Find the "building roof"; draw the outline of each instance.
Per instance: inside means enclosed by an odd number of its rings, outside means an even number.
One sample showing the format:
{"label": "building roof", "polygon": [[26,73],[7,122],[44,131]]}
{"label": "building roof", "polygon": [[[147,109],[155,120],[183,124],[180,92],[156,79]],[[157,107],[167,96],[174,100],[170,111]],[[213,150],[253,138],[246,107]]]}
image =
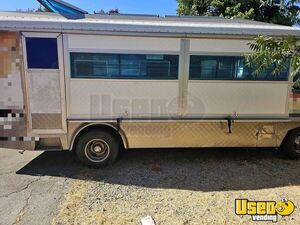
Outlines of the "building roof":
{"label": "building roof", "polygon": [[175,36],[186,36],[213,35],[228,35],[251,36],[264,35],[277,36],[292,35],[300,37],[300,28],[271,24],[249,20],[237,19],[227,19],[219,17],[183,17],[171,16],[161,17],[154,15],[103,15],[101,14],[87,15],[82,19],[72,20],[55,13],[34,13],[12,12],[0,12],[0,30],[37,31],[43,31],[81,33],[102,33],[109,32],[144,33]]}

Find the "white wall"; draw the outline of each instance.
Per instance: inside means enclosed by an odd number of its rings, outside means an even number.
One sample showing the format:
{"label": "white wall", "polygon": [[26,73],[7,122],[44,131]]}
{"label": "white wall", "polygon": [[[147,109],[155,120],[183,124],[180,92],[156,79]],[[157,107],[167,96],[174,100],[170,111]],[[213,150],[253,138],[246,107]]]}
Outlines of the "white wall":
{"label": "white wall", "polygon": [[252,117],[261,116],[268,116],[272,117],[276,115],[281,116],[287,115],[286,106],[288,91],[288,86],[287,82],[224,82],[190,81],[188,89],[189,91],[188,99],[189,103],[187,114],[195,116],[198,115],[233,115],[236,113],[240,116],[254,116]]}
{"label": "white wall", "polygon": [[[68,105],[69,109],[69,118],[100,118],[123,117],[139,117],[160,116],[165,116],[177,114],[178,108],[178,81],[125,80],[83,79],[70,79],[70,74],[67,74],[69,81],[68,91],[70,96]],[[180,47],[180,39],[170,38],[131,37],[127,37],[92,35],[68,35],[67,40],[69,51],[112,52],[117,52],[124,53],[129,52],[133,53],[135,52],[139,53],[145,51],[160,54],[166,52],[179,55]]]}
{"label": "white wall", "polygon": [[[69,80],[69,86],[68,91],[70,96],[68,106],[69,118],[100,118],[123,117],[134,117],[167,116],[177,114],[178,108],[178,95],[179,89],[177,80],[162,81],[156,80],[134,80],[76,79],[70,79],[70,74],[66,74]],[[150,52],[156,54],[160,54],[169,53],[179,55],[180,49],[180,39],[170,38],[130,37],[126,37],[91,35],[67,35],[67,42],[69,51],[105,52],[134,53]]]}
{"label": "white wall", "polygon": [[136,117],[165,116],[177,114],[178,102],[178,85],[177,81],[142,81],[120,80],[90,80],[72,79],[70,85],[70,93],[71,97],[70,102],[70,113],[69,118],[75,119],[94,118],[128,117]]}
{"label": "white wall", "polygon": [[216,55],[222,55],[230,53],[229,54],[231,55],[236,54],[241,55],[239,54],[244,54],[248,52],[251,52],[248,43],[252,42],[250,41],[252,40],[242,40],[210,39],[191,39],[190,44],[190,51],[192,54],[196,52],[199,53],[210,53]]}
{"label": "white wall", "polygon": [[167,51],[180,51],[180,39],[170,38],[161,38],[139,37],[120,37],[116,36],[86,35],[68,35],[69,49],[81,49],[108,50],[143,51],[156,51],[160,52]]}
{"label": "white wall", "polygon": [[[288,115],[287,108],[288,82],[250,81],[194,81],[190,80],[188,83],[188,105],[186,113],[187,115],[198,116],[232,116],[236,114],[239,116],[250,117],[263,117],[286,116]],[[249,48],[249,43],[253,40],[245,40],[207,39],[192,39],[190,42],[190,50],[189,54],[210,55],[217,55],[242,56],[252,51]]]}
{"label": "white wall", "polygon": [[[124,80],[76,79],[71,79],[69,70],[67,72],[67,92],[69,96],[68,107],[68,114],[69,118],[81,118],[79,119],[96,118],[127,117],[128,116],[137,117],[161,116],[163,117],[178,114],[179,81]],[[188,81],[187,106],[185,113],[186,116],[232,116],[236,114],[242,117],[262,117],[287,116],[288,82],[234,81]],[[161,53],[170,52],[180,55],[180,39],[170,38],[156,38],[103,36],[89,35],[67,35],[67,48],[69,51],[106,52],[135,53],[149,52]],[[250,51],[248,44],[251,40],[197,39],[191,39],[189,54],[235,55],[240,56]],[[66,63],[70,64],[67,57]]]}

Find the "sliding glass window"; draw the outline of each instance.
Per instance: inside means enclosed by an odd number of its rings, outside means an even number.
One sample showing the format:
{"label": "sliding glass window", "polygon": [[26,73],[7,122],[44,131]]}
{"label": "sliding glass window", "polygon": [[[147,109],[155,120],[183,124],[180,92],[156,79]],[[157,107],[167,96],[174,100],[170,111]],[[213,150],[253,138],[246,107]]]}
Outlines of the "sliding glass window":
{"label": "sliding glass window", "polygon": [[252,68],[247,65],[243,57],[229,56],[200,56],[192,55],[190,58],[190,80],[252,80],[273,81],[271,80],[280,81],[287,81],[289,73],[289,60],[287,60],[286,65],[284,69],[280,74],[276,75],[271,74],[274,68],[275,67],[271,67],[260,74],[255,74],[254,72],[257,68]]}
{"label": "sliding glass window", "polygon": [[96,53],[70,53],[71,67],[71,78],[88,78],[111,79],[143,79],[174,80],[178,79],[179,56],[177,55],[132,54],[118,54]]}

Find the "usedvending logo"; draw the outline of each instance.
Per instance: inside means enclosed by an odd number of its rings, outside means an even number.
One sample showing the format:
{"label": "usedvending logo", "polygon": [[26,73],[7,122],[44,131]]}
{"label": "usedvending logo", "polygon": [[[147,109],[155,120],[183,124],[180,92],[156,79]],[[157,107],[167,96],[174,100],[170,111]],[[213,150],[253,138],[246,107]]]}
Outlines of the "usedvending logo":
{"label": "usedvending logo", "polygon": [[247,199],[236,199],[235,202],[235,211],[236,215],[241,216],[251,216],[253,222],[254,221],[271,221],[277,224],[279,215],[283,217],[292,215],[296,207],[295,206],[293,202],[285,198],[280,201],[276,202],[277,201],[250,201]]}

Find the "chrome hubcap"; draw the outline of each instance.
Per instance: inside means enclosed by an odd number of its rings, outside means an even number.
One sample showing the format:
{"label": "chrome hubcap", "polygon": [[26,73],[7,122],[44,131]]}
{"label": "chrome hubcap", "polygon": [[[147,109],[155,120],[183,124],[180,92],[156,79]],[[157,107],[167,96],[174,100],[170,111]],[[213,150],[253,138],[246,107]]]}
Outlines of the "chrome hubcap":
{"label": "chrome hubcap", "polygon": [[100,162],[104,161],[108,157],[110,150],[109,146],[104,140],[100,139],[94,139],[90,141],[87,144],[85,148],[85,152],[86,156],[90,161],[95,162]]}

